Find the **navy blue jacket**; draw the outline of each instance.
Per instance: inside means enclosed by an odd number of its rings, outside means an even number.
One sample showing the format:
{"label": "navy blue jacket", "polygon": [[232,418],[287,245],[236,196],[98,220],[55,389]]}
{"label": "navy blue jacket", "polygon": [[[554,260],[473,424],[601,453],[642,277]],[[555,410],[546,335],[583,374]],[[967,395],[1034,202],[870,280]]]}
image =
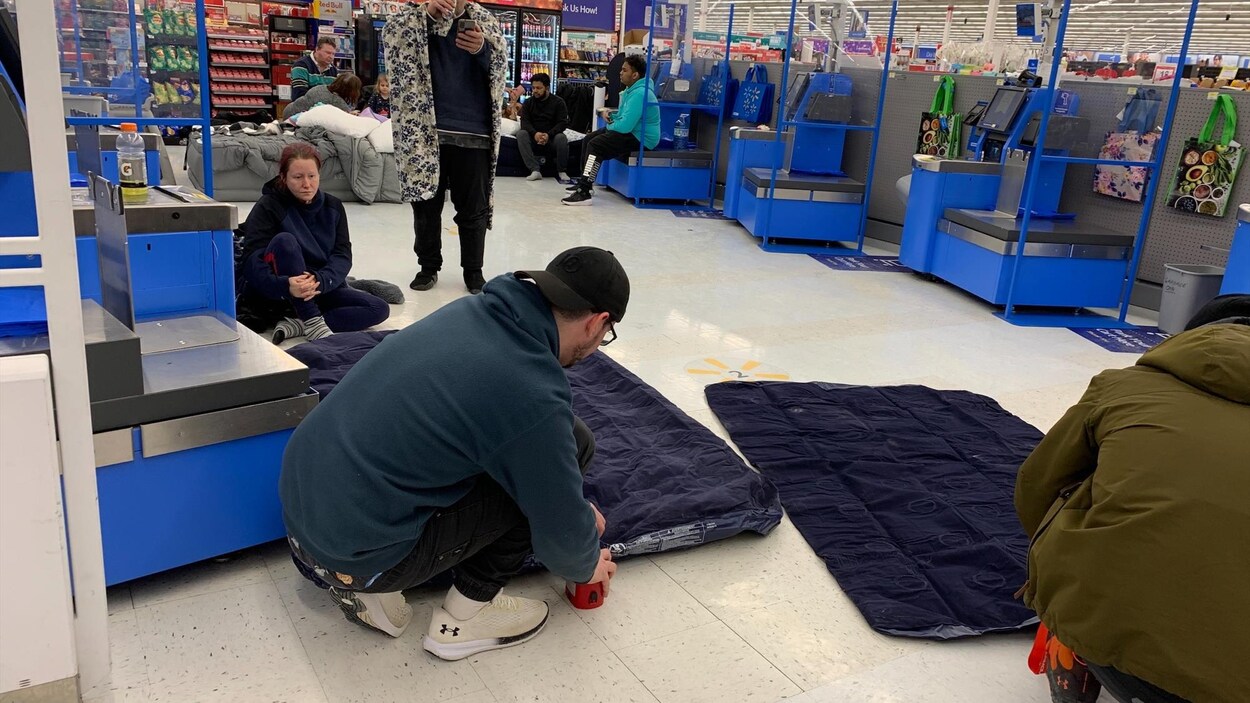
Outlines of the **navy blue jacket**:
{"label": "navy blue jacket", "polygon": [[275,178],[264,185],[262,198],[256,202],[240,229],[243,233],[243,273],[246,284],[267,298],[279,299],[289,295],[288,277],[276,275],[263,259],[265,251],[273,237],[280,232],[290,232],[299,242],[307,269],[318,279],[320,293],[327,293],[344,285],[352,264],[352,254],[346,213],[342,202],[335,196],[319,191],[311,203],[304,204],[284,190],[277,190]]}
{"label": "navy blue jacket", "polygon": [[548,303],[534,285],[507,274],[488,281],[481,295],[462,297],[388,338],[363,357],[296,429],[286,448],[279,487],[287,531],[322,565],[339,572],[367,578],[397,565],[413,548],[431,514],[463,498],[478,480],[487,476],[501,485],[529,520],[534,553],[550,571],[568,580],[588,582],[598,564],[599,544],[593,513],[584,497],[574,436],[571,389],[558,359],[559,343],[556,323]]}
{"label": "navy blue jacket", "polygon": [[458,20],[445,37],[430,32],[428,54],[430,65],[435,111],[436,126],[438,130],[485,136],[492,135],[495,108],[490,90],[490,45],[487,41],[476,55],[455,46],[458,29]]}

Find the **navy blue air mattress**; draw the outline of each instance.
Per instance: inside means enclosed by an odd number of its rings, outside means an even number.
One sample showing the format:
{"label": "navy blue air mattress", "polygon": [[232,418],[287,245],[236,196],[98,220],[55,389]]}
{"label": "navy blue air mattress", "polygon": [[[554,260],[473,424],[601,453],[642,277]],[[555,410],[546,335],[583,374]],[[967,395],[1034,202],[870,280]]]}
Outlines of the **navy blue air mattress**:
{"label": "navy blue air mattress", "polygon": [[[715,434],[682,412],[655,390],[600,352],[589,357],[568,372],[574,400],[574,411],[595,433],[597,451],[585,482],[586,497],[602,509],[608,524],[605,542],[621,557],[696,546],[745,532],[768,533],[779,523],[782,511],[775,486],[750,468]],[[287,350],[310,368],[311,386],[324,398],[353,365],[390,332],[341,333]]]}
{"label": "navy blue air mattress", "polygon": [[747,459],[776,484],[789,516],[875,631],[894,635],[944,639],[1019,629],[1036,622],[1035,614],[1012,596],[1026,581],[1027,539],[1014,512],[1013,495],[1017,470],[1043,434],[986,397],[963,391],[940,391],[920,386],[870,387],[814,383],[761,382],[713,384],[706,389],[707,401]]}

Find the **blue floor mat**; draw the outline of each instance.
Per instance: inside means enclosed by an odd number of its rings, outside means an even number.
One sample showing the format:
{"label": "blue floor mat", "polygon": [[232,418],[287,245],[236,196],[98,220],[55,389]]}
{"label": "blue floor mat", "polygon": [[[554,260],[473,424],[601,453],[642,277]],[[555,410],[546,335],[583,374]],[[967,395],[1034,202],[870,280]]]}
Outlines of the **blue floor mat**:
{"label": "blue floor mat", "polygon": [[940,391],[920,386],[870,387],[815,383],[758,382],[708,385],[707,401],[744,455],[776,485],[789,516],[875,631],[895,635],[941,639],[1020,629],[1037,621],[1034,613],[1013,597],[1025,582],[1028,540],[1015,514],[1013,500],[1016,472],[1043,434],[1003,409],[991,399],[964,391]]}
{"label": "blue floor mat", "polygon": [[[597,449],[585,482],[586,497],[599,506],[609,524],[604,539],[617,556],[623,557],[695,546],[748,531],[767,535],[779,522],[783,511],[775,486],[744,463],[725,442],[664,398],[660,393],[603,354],[597,352],[568,371],[576,413],[595,433]],[[390,332],[360,332],[338,334],[291,348],[288,352],[310,367],[310,384],[324,398],[349,369]]]}

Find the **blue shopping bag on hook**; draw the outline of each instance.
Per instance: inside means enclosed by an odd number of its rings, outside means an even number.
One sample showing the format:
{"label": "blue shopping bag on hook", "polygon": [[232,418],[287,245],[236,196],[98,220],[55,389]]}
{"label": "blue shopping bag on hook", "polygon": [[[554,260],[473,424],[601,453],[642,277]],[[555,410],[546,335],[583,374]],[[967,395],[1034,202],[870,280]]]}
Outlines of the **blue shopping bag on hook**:
{"label": "blue shopping bag on hook", "polygon": [[769,80],[766,65],[757,63],[751,66],[739,86],[731,115],[733,119],[743,120],[757,124],[769,123],[771,117],[775,87]]}
{"label": "blue shopping bag on hook", "polygon": [[733,104],[737,92],[738,80],[731,77],[727,59],[715,63],[711,71],[703,77],[700,88],[698,101],[700,105],[712,106],[722,108],[718,112],[728,113],[730,108]]}

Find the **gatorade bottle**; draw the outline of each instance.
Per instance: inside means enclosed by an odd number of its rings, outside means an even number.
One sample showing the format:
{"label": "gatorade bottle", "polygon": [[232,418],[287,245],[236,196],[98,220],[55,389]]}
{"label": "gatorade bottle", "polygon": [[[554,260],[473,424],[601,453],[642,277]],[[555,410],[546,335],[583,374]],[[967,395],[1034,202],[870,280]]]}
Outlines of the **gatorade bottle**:
{"label": "gatorade bottle", "polygon": [[674,150],[684,150],[688,148],[689,126],[690,117],[688,113],[682,113],[677,120],[674,127]]}
{"label": "gatorade bottle", "polygon": [[134,123],[121,123],[121,132],[116,141],[119,169],[119,180],[124,203],[143,203],[147,201],[148,191],[146,168],[146,156],[143,141]]}

